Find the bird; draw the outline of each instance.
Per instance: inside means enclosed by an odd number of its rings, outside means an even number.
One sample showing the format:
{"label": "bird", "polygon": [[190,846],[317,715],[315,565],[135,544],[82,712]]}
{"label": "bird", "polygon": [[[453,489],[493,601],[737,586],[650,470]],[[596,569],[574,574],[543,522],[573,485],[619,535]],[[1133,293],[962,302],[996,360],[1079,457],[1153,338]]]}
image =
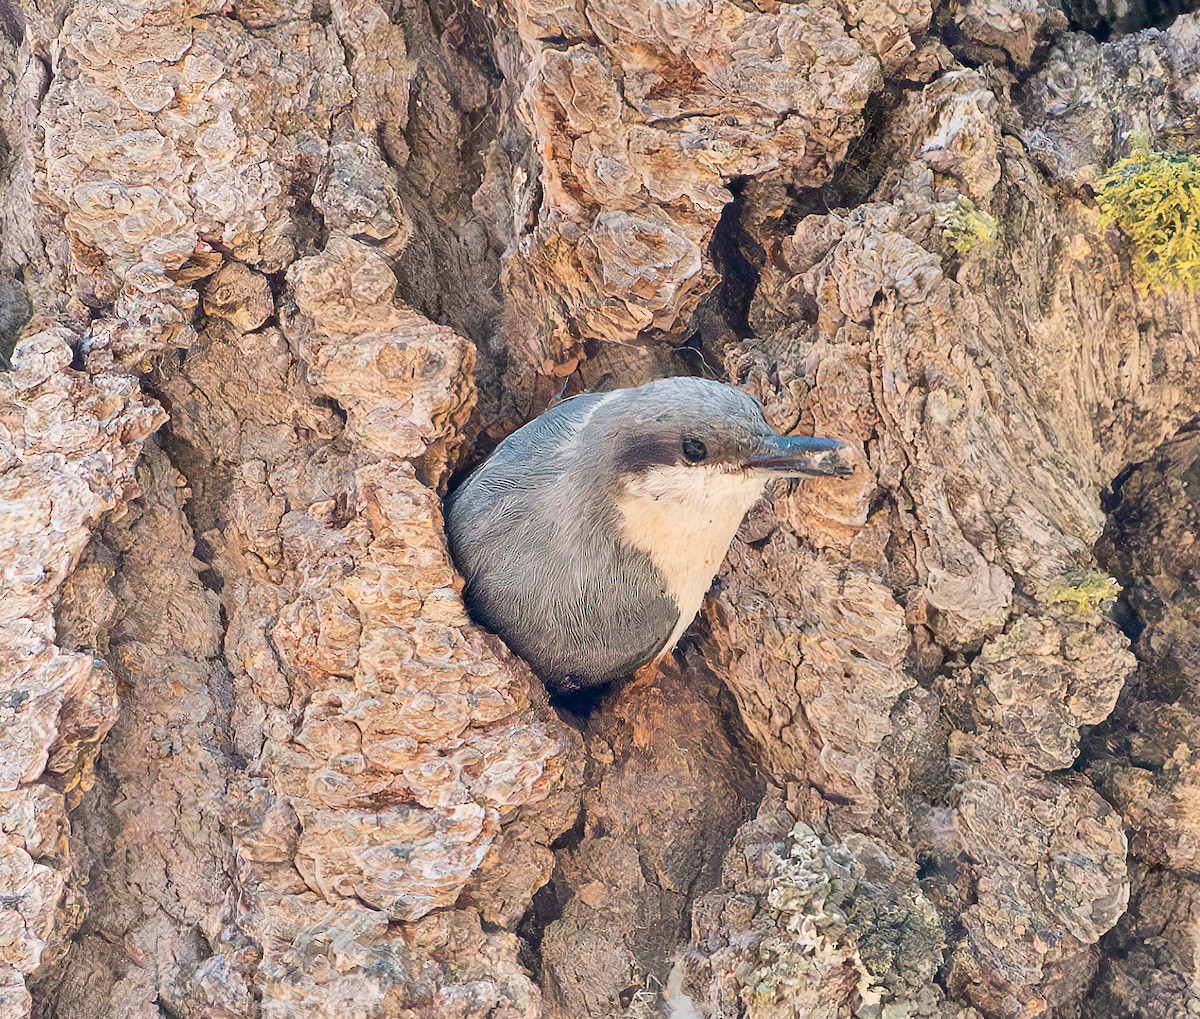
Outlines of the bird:
{"label": "bird", "polygon": [[509,435],[445,500],[445,521],[451,560],[465,582],[462,594],[470,615],[526,661],[554,694],[574,693],[627,676],[648,663],[662,660],[675,646],[697,614],[744,517],[773,478],[852,475],[841,441],[817,436],[780,436],[767,423],[761,402],[731,385],[700,377],[682,376],[656,380],[636,387],[581,394],[560,402]]}

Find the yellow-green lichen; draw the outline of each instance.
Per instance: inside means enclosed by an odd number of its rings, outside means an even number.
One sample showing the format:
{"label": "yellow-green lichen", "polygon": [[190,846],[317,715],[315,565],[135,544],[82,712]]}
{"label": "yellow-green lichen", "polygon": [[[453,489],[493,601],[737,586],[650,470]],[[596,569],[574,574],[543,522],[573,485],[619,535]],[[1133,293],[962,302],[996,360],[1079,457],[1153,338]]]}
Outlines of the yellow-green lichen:
{"label": "yellow-green lichen", "polygon": [[841,968],[851,956],[851,949],[839,946],[846,929],[845,904],[852,898],[863,870],[844,845],[826,845],[811,827],[797,821],[780,852],[771,853],[772,874],[766,902],[775,915],[778,931],[758,944],[756,958],[743,976],[743,999],[750,1017],[798,1015],[797,1011],[833,969]]}
{"label": "yellow-green lichen", "polygon": [[1172,289],[1200,290],[1200,155],[1177,155],[1142,151],[1117,161],[1095,185],[1097,202],[1105,222],[1117,225],[1130,240],[1133,267],[1140,285],[1149,292],[1159,292]]}
{"label": "yellow-green lichen", "polygon": [[958,254],[964,254],[981,244],[991,243],[995,239],[997,228],[997,220],[989,214],[978,209],[967,196],[959,196],[942,214],[939,218],[942,228],[943,235]]}
{"label": "yellow-green lichen", "polygon": [[1085,571],[1075,575],[1059,578],[1052,582],[1047,590],[1046,599],[1049,604],[1067,604],[1080,613],[1089,613],[1094,612],[1115,601],[1122,589],[1115,579],[1099,571]]}

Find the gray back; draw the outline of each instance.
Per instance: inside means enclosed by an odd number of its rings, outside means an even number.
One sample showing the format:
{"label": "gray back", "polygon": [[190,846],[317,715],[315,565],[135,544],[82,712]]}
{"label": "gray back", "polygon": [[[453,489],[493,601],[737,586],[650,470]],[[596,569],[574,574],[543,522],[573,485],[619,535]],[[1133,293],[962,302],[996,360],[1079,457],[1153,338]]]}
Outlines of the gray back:
{"label": "gray back", "polygon": [[616,481],[603,421],[591,420],[602,400],[624,399],[623,394],[585,394],[563,402],[506,438],[447,502],[447,530],[454,563],[467,581],[465,598],[477,620],[497,633],[545,679],[561,688],[603,682],[626,674],[657,655],[678,621],[678,610],[648,555],[621,540],[609,487]]}

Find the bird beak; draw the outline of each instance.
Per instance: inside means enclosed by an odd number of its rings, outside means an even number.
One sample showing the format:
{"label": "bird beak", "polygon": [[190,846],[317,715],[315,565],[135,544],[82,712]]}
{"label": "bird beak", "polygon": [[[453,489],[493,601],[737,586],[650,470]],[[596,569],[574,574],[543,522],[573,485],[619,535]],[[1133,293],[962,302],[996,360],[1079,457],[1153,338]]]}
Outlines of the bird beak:
{"label": "bird beak", "polygon": [[837,440],[816,436],[771,436],[764,437],[761,450],[747,460],[747,467],[770,471],[782,477],[815,476],[851,476],[855,469],[841,457],[841,451],[847,448],[845,444]]}

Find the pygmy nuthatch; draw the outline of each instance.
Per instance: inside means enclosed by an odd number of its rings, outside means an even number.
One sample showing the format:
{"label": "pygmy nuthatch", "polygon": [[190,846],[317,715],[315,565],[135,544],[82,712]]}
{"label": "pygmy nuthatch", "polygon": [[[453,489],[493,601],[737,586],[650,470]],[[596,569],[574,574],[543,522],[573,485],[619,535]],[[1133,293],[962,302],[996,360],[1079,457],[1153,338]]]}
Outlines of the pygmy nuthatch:
{"label": "pygmy nuthatch", "polygon": [[731,386],[699,378],[677,376],[634,388],[575,396],[550,409],[505,439],[447,501],[447,530],[454,563],[466,581],[464,597],[475,619],[502,637],[554,690],[569,691],[610,681],[668,653],[695,617],[743,518],[771,478],[853,473],[839,454],[844,444],[823,437],[779,436],[767,425],[760,403]]}

